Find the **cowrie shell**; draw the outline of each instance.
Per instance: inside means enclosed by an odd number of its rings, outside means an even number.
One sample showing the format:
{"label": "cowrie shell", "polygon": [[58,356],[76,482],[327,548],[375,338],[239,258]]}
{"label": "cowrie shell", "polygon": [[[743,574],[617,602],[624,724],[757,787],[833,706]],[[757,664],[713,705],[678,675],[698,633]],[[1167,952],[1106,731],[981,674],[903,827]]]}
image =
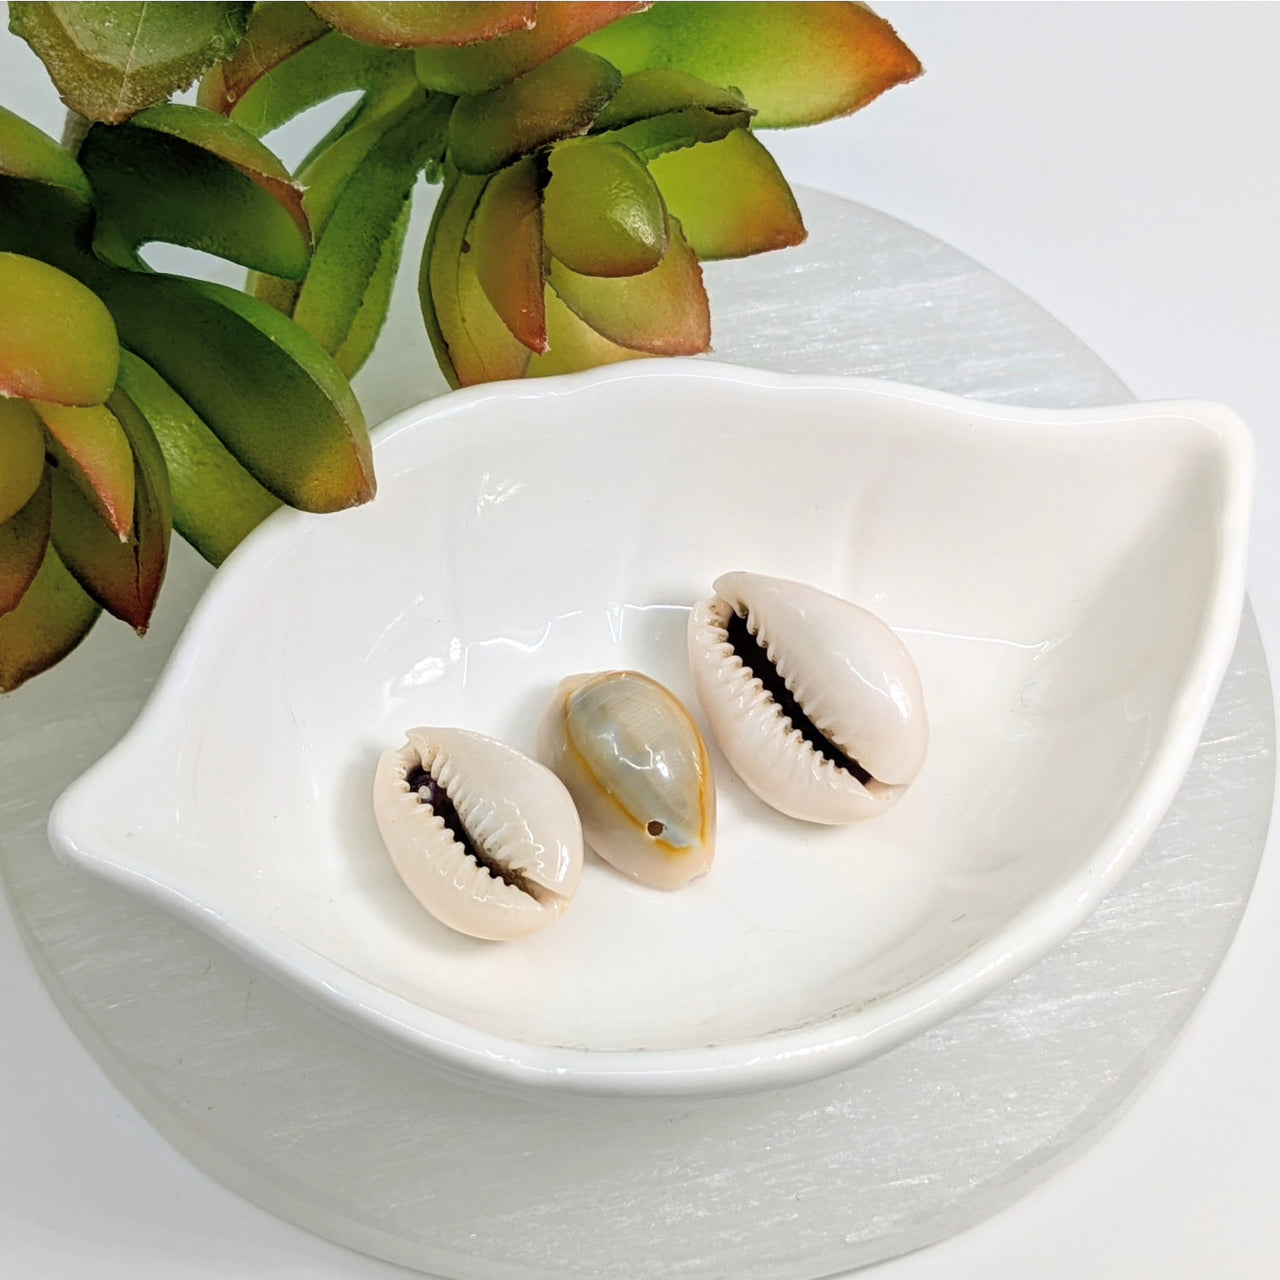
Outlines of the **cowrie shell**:
{"label": "cowrie shell", "polygon": [[455,728],[413,728],[403,746],[381,755],[373,786],[374,811],[380,833],[397,871],[415,897],[434,917],[455,930],[481,939],[505,940],[543,930],[558,919],[577,888],[583,862],[581,826],[571,796],[550,770],[500,741]]}
{"label": "cowrie shell", "polygon": [[587,842],[603,859],[633,879],[658,888],[675,889],[709,870],[715,853],[715,788],[705,744],[686,709],[668,689],[650,678],[632,670],[570,676],[559,683],[540,725],[538,755],[567,785],[578,808]]}
{"label": "cowrie shell", "polygon": [[759,798],[785,814],[815,823],[841,824],[880,814],[895,802],[921,769],[928,745],[928,726],[918,669],[902,641],[881,619],[858,605],[799,582],[734,571],[716,579],[713,596],[692,608],[688,629],[688,646],[695,691],[717,742],[733,769]]}

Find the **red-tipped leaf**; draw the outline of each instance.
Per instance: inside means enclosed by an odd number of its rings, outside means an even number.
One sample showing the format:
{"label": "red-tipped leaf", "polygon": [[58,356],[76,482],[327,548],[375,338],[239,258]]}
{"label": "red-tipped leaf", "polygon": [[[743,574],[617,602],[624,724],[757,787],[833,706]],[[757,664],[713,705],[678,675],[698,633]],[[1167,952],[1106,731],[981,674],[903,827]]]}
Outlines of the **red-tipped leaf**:
{"label": "red-tipped leaf", "polygon": [[616,345],[657,355],[684,355],[705,352],[710,346],[710,321],[709,306],[698,261],[683,236],[677,219],[669,218],[668,250],[657,267],[643,274],[613,279],[577,274],[552,259],[548,280],[563,302],[591,328]]}
{"label": "red-tipped leaf", "polygon": [[488,300],[479,281],[466,238],[477,204],[490,177],[453,173],[446,179],[428,234],[418,287],[425,324],[441,369],[452,387],[523,376],[531,354],[512,334]]}
{"label": "red-tipped leaf", "polygon": [[135,491],[133,452],[119,420],[107,406],[71,407],[36,401],[34,405],[49,435],[55,460],[84,494],[106,526],[118,540],[125,540],[132,528]]}
{"label": "red-tipped leaf", "polygon": [[858,110],[887,89],[921,74],[920,62],[887,22],[864,5],[826,0],[774,3],[769,0],[743,0],[730,4],[666,0],[646,12],[626,17],[586,37],[581,45],[607,59],[626,74],[654,68],[682,70],[713,84],[736,86],[758,113],[753,123],[756,127],[784,127],[814,123]]}
{"label": "red-tipped leaf", "polygon": [[26,400],[0,397],[0,523],[7,521],[26,505],[38,488],[45,466],[45,437],[39,418]]}
{"label": "red-tipped leaf", "polygon": [[42,563],[49,538],[52,508],[50,479],[46,472],[31,497],[21,510],[0,525],[0,617],[16,608],[33,581]]}
{"label": "red-tipped leaf", "polygon": [[171,509],[168,478],[160,449],[143,415],[123,392],[115,392],[109,404],[133,446],[135,466],[135,511],[132,531],[126,541],[117,540],[78,487],[61,472],[54,473],[52,539],[62,561],[89,595],[107,610],[142,634],[147,628],[165,572],[171,524]]}
{"label": "red-tipped leaf", "polygon": [[755,135],[746,130],[735,130],[723,139],[665,153],[651,162],[648,169],[660,190],[670,213],[679,219],[688,242],[701,260],[741,257],[801,243],[807,235],[796,200],[775,161]]}
{"label": "red-tipped leaf", "polygon": [[603,139],[573,139],[554,148],[550,156],[550,178],[542,201],[546,244],[549,252],[572,270],[585,274],[610,277],[634,275],[651,270],[661,261],[667,245],[667,219],[662,196],[645,166],[630,149]]}
{"label": "red-tipped leaf", "polygon": [[50,543],[46,548],[41,567],[17,607],[0,618],[0,692],[10,692],[29,679],[53,666],[73,650],[88,633],[100,611],[99,607],[81,588],[66,568]]}
{"label": "red-tipped leaf", "polygon": [[576,372],[620,361],[649,357],[649,353],[626,348],[611,342],[586,324],[576,315],[548,287],[546,299],[546,311],[549,348],[546,353],[533,355],[529,362],[526,377],[541,377]]}
{"label": "red-tipped leaf", "polygon": [[533,352],[546,351],[547,341],[544,307],[543,225],[541,203],[541,170],[537,159],[528,156],[494,175],[480,198],[467,239],[479,283],[490,303],[515,337]]}
{"label": "red-tipped leaf", "polygon": [[0,395],[50,401],[70,405],[94,405],[106,400],[115,382],[119,353],[116,330],[109,311],[93,292],[71,276],[40,260],[0,251]]}

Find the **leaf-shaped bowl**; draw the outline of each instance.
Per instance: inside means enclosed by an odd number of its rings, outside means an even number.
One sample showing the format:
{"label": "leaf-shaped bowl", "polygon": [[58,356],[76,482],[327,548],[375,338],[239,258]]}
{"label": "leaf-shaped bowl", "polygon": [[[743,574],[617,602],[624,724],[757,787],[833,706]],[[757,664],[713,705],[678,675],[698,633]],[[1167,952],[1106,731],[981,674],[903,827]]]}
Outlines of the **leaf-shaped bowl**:
{"label": "leaf-shaped bowl", "polygon": [[[701,362],[647,361],[535,384],[492,384],[452,394],[392,419],[376,437],[381,491],[373,505],[321,518],[283,511],[232,555],[199,604],[152,697],[125,739],[59,799],[49,829],[59,855],[173,910],[330,1011],[447,1069],[531,1089],[619,1095],[707,1094],[783,1086],[853,1065],[904,1041],[1009,979],[1071,931],[1130,864],[1176,793],[1231,653],[1243,597],[1252,457],[1246,428],[1222,406],[1182,401],[1063,412],[993,406],[895,384],[770,374]],[[554,928],[515,943],[484,943],[452,933],[426,915],[398,879],[375,828],[370,791],[377,756],[414,724],[461,725],[532,752],[538,719],[555,684],[569,672],[635,667],[664,682],[697,713],[685,653],[686,612],[722,571],[741,568],[806,581],[869,606],[900,632],[920,667],[933,734],[923,773],[894,809],[865,824],[825,829],[788,820],[754,799],[711,746],[719,793],[719,852],[710,874],[675,893],[644,888],[590,857],[576,898]]]}

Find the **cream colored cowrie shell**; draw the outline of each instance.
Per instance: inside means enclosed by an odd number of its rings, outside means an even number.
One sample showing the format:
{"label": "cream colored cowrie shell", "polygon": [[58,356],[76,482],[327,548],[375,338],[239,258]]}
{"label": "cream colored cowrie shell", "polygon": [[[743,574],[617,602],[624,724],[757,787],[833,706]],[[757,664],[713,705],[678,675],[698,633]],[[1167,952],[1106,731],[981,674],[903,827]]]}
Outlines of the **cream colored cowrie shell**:
{"label": "cream colored cowrie shell", "polygon": [[676,889],[708,870],[713,860],[715,835],[715,787],[704,742],[684,706],[663,685],[633,670],[570,676],[560,682],[540,725],[538,755],[564,781],[577,805],[587,842],[603,859],[638,882],[664,889]]}
{"label": "cream colored cowrie shell", "polygon": [[415,728],[408,731],[406,745],[381,755],[373,787],[374,812],[384,843],[399,874],[419,902],[441,922],[462,933],[483,939],[506,940],[545,929],[559,917],[577,888],[583,862],[581,827],[572,799],[558,779],[538,762],[494,739],[454,728]]}
{"label": "cream colored cowrie shell", "polygon": [[926,753],[928,730],[918,669],[904,645],[882,619],[850,602],[798,582],[734,571],[715,580],[715,595],[692,608],[687,641],[695,690],[716,739],[731,766],[758,797],[785,814],[816,823],[839,824],[877,815],[892,805],[920,771]]}

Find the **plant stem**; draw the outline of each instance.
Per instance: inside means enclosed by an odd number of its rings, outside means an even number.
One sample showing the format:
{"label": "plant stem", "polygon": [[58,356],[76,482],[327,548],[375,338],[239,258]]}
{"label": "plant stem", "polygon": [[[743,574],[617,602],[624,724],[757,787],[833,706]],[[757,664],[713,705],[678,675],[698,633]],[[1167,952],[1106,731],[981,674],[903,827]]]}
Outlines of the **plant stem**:
{"label": "plant stem", "polygon": [[81,144],[91,125],[91,121],[74,111],[68,109],[61,138],[61,143],[73,156],[77,155]]}

